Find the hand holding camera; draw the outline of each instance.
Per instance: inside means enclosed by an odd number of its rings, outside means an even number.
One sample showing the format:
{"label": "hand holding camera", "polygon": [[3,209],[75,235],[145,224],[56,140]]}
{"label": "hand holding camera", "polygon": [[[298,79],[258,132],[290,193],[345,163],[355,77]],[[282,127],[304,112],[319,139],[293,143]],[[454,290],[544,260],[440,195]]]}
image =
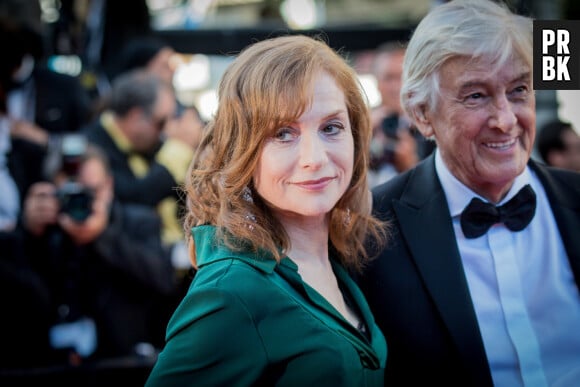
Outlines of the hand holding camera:
{"label": "hand holding camera", "polygon": [[[40,236],[46,232],[48,227],[58,225],[76,244],[81,245],[92,242],[95,239],[104,231],[109,220],[109,208],[105,202],[97,200],[91,200],[88,214],[79,220],[70,215],[70,209],[62,208],[62,190],[58,190],[56,186],[52,183],[46,182],[39,182],[31,186],[24,203],[24,210],[23,214],[25,226],[33,235]],[[87,204],[83,201],[83,206]]]}
{"label": "hand holding camera", "polygon": [[410,132],[408,121],[396,114],[392,114],[385,117],[380,121],[380,125],[374,133],[371,145],[371,169],[378,169],[388,164],[393,166],[397,172],[402,172],[412,167],[418,162],[417,145],[415,140]]}
{"label": "hand holding camera", "polygon": [[91,215],[94,196],[93,192],[82,184],[76,181],[67,181],[57,190],[56,195],[58,199],[60,208],[60,212],[66,214],[76,221],[79,222],[83,222]]}
{"label": "hand holding camera", "polygon": [[87,149],[88,144],[85,136],[74,134],[69,134],[62,137],[60,148],[60,158],[59,171],[56,176],[56,179],[65,180],[60,186],[57,192],[57,196],[59,200],[61,211],[67,214],[77,221],[82,222],[91,214],[92,208],[93,195],[91,191],[84,186],[79,180],[80,169]]}
{"label": "hand holding camera", "polygon": [[24,223],[28,231],[37,236],[44,234],[48,226],[57,224],[60,207],[56,195],[56,188],[53,183],[45,182],[40,182],[32,185],[29,190],[24,202],[23,211],[23,215]]}
{"label": "hand holding camera", "polygon": [[61,212],[62,215],[59,217],[58,222],[61,227],[71,238],[77,245],[82,245],[93,242],[105,229],[109,221],[109,209],[107,205],[101,201],[93,201],[92,206],[92,210],[90,214],[87,218],[80,222],[69,215]]}
{"label": "hand holding camera", "polygon": [[60,161],[59,168],[52,178],[53,182],[42,182],[34,184],[30,189],[25,201],[24,212],[24,219],[26,227],[35,235],[43,235],[49,226],[58,225],[76,244],[80,245],[92,242],[104,231],[109,220],[109,211],[110,195],[106,191],[98,197],[93,187],[94,171],[94,162],[86,159],[87,143],[83,136],[76,135],[67,135],[62,138]]}

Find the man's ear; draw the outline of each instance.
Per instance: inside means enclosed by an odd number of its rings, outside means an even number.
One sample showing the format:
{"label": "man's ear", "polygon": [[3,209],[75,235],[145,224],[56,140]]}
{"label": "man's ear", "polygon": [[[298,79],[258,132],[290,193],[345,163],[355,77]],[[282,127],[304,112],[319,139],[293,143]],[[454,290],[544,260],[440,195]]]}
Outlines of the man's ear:
{"label": "man's ear", "polygon": [[414,121],[420,133],[426,138],[428,138],[434,135],[434,133],[428,114],[427,109],[425,105],[421,105],[413,110],[413,115]]}

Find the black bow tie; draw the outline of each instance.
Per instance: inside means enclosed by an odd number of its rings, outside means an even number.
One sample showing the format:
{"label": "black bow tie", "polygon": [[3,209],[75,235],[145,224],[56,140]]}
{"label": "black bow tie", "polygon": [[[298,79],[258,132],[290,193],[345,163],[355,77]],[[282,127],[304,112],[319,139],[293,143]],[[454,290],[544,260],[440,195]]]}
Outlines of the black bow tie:
{"label": "black bow tie", "polygon": [[477,198],[473,198],[461,215],[460,219],[462,230],[467,238],[476,238],[486,233],[491,226],[496,223],[504,223],[506,227],[513,231],[518,231],[522,230],[527,226],[534,216],[536,205],[536,196],[532,188],[527,184],[511,199],[503,205],[498,207],[490,203],[484,202]]}

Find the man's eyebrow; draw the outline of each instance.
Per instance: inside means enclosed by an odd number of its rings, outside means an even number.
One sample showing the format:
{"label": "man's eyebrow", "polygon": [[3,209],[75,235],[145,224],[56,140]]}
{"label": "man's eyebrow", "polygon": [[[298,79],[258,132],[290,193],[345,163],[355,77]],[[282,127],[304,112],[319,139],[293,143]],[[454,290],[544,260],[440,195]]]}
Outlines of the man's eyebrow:
{"label": "man's eyebrow", "polygon": [[460,90],[468,89],[474,87],[484,85],[486,82],[482,80],[470,80],[460,85]]}
{"label": "man's eyebrow", "polygon": [[531,72],[529,71],[524,71],[526,72],[522,72],[519,76],[517,76],[510,82],[526,81],[530,81],[531,79]]}
{"label": "man's eyebrow", "polygon": [[[460,85],[459,91],[461,92],[468,89],[479,86],[483,86],[486,84],[486,80],[482,79],[475,80],[469,80],[464,83]],[[529,82],[531,79],[531,71],[525,71],[511,79],[508,83],[512,83],[524,81]]]}

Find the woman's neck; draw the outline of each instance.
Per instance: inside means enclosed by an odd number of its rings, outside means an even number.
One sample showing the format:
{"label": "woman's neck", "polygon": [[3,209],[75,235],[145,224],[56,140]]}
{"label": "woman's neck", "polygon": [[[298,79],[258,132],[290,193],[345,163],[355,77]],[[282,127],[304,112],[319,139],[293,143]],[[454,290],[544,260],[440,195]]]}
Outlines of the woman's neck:
{"label": "woman's neck", "polygon": [[290,240],[290,249],[287,255],[300,266],[301,264],[309,266],[325,267],[329,265],[328,256],[328,241],[329,237],[328,224],[326,219],[316,219],[302,218],[282,221]]}

